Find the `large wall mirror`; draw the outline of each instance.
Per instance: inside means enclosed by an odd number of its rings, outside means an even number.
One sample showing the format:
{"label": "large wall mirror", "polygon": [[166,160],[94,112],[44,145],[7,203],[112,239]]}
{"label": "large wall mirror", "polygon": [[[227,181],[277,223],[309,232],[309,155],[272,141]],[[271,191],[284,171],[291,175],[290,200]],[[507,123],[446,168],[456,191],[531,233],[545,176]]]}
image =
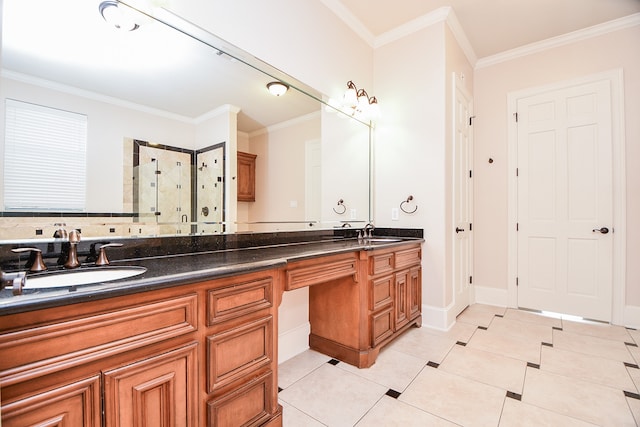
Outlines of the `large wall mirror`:
{"label": "large wall mirror", "polygon": [[[0,142],[4,174],[0,174],[0,194],[3,204],[0,222],[2,240],[48,238],[62,221],[69,227],[82,227],[84,236],[142,236],[314,229],[362,225],[370,220],[370,126],[329,109],[324,95],[165,10],[130,12],[138,27],[134,30],[118,29],[106,22],[100,12],[100,0],[3,0]],[[62,157],[49,172],[30,163],[8,169],[5,138],[9,124],[7,103],[16,103],[86,116],[85,186],[82,208],[64,209],[67,190],[64,179],[71,170]],[[28,180],[40,172],[48,182],[58,183],[44,196],[54,201],[37,207],[6,205],[7,170]],[[238,181],[247,179],[238,165],[238,152],[251,154],[255,161],[252,177],[255,195],[252,201],[238,201]],[[281,96],[270,95],[266,85],[273,81],[284,81],[291,88]],[[37,150],[30,158],[39,158]]]}

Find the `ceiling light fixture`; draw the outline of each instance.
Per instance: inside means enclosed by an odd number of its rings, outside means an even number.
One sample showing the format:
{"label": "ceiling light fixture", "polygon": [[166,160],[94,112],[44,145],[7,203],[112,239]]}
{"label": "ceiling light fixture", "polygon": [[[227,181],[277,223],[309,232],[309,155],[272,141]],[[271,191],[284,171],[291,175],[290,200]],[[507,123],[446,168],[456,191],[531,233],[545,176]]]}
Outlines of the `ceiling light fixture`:
{"label": "ceiling light fixture", "polygon": [[347,89],[344,94],[341,102],[332,100],[330,100],[328,104],[350,116],[360,120],[369,121],[376,121],[380,116],[380,111],[377,98],[374,96],[369,97],[368,93],[363,89],[358,89],[352,81],[347,81]]}
{"label": "ceiling light fixture", "polygon": [[139,28],[139,26],[134,20],[130,12],[127,7],[114,0],[108,0],[100,3],[99,10],[105,21],[119,29],[127,31],[133,31]]}
{"label": "ceiling light fixture", "polygon": [[267,88],[272,95],[276,96],[280,96],[284,94],[288,91],[289,87],[288,85],[279,81],[275,81],[267,84]]}

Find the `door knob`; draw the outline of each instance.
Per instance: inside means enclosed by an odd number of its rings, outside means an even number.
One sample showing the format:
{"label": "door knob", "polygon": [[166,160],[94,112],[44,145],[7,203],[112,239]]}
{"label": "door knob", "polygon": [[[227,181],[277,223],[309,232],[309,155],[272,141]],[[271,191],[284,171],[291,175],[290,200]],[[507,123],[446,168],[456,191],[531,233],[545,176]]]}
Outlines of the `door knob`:
{"label": "door knob", "polygon": [[455,233],[463,232],[466,230],[456,227],[455,231],[457,232]]}
{"label": "door knob", "polygon": [[602,234],[606,234],[610,231],[609,230],[607,227],[603,227],[599,229],[593,229],[592,232],[598,232]]}

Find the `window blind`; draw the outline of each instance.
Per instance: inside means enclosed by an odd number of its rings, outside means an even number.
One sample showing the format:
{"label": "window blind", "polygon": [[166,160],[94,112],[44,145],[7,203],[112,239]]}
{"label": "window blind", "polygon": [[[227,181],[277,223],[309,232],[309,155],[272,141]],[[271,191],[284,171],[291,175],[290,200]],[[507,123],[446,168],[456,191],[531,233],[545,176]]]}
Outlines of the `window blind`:
{"label": "window blind", "polygon": [[5,210],[51,211],[85,211],[86,189],[86,159],[87,115],[80,114],[9,99],[6,100],[4,171],[4,202]]}

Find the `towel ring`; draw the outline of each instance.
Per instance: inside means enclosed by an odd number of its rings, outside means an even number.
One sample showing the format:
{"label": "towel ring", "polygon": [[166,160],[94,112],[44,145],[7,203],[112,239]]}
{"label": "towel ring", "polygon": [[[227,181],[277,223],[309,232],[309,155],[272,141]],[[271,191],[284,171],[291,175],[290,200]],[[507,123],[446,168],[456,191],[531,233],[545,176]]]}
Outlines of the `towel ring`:
{"label": "towel ring", "polygon": [[342,208],[339,212],[334,206],[333,211],[337,214],[341,215],[345,213],[346,213],[347,208],[346,207],[344,204],[344,203],[343,199],[339,199],[337,203],[337,206]]}
{"label": "towel ring", "polygon": [[406,210],[404,207],[404,205],[409,203],[413,200],[413,196],[411,195],[410,194],[406,200],[401,202],[400,207],[400,209],[404,212],[408,214],[412,214],[416,212],[418,208],[417,204],[414,209],[411,211]]}

